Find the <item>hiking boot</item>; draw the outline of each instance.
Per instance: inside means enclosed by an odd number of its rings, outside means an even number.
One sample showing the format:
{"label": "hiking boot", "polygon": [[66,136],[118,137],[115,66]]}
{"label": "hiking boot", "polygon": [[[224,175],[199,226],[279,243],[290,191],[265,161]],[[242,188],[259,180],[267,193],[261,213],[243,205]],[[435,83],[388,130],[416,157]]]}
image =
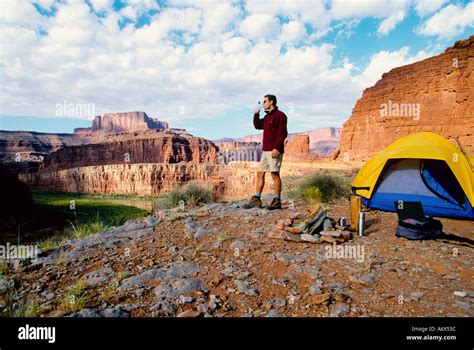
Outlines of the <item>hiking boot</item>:
{"label": "hiking boot", "polygon": [[270,205],[265,207],[267,208],[265,209],[272,210],[281,209],[281,202],[280,198],[273,198],[273,199]]}
{"label": "hiking boot", "polygon": [[244,205],[243,208],[248,209],[257,207],[261,208],[262,207],[262,203],[260,197],[254,195],[247,204]]}

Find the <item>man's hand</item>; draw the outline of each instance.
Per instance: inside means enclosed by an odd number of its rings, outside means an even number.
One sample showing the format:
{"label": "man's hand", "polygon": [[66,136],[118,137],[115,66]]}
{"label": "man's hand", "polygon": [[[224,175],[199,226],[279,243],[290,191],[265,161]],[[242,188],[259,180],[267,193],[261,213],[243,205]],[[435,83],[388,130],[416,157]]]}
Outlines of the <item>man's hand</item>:
{"label": "man's hand", "polygon": [[272,152],[272,158],[277,158],[280,154],[280,153],[277,149],[273,149]]}
{"label": "man's hand", "polygon": [[259,113],[262,108],[262,105],[261,104],[257,104],[259,105],[255,106],[254,111],[253,109],[254,114]]}

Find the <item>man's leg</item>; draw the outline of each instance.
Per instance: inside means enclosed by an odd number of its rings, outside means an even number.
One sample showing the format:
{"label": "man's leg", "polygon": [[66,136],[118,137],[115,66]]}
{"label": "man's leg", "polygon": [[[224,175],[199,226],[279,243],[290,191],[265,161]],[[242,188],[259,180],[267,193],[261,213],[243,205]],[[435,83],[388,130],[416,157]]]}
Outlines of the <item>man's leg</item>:
{"label": "man's leg", "polygon": [[280,177],[279,172],[271,172],[274,184],[274,190],[275,196],[281,197],[282,182]]}
{"label": "man's leg", "polygon": [[266,207],[266,208],[270,210],[281,209],[281,197],[280,199],[282,184],[281,179],[279,173],[280,172],[274,171],[276,172],[271,172],[274,184],[274,197],[270,205]]}
{"label": "man's leg", "polygon": [[263,190],[265,181],[265,172],[261,171],[258,171],[257,174],[256,189],[256,193],[252,197],[248,203],[244,205],[244,209],[248,209],[256,207],[262,207],[262,203],[260,198],[262,190]]}
{"label": "man's leg", "polygon": [[259,172],[261,171],[257,172],[256,192],[257,193],[261,194],[263,190],[265,182],[265,172]]}

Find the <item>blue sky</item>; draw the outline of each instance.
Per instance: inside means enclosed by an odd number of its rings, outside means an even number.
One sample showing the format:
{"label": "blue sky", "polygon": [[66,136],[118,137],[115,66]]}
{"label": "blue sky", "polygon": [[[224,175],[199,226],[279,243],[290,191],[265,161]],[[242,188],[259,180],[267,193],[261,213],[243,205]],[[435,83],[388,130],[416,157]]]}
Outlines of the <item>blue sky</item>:
{"label": "blue sky", "polygon": [[144,111],[150,116],[169,122],[171,127],[185,128],[193,134],[207,138],[236,137],[257,133],[251,124],[252,108],[267,92],[277,95],[280,107],[289,116],[289,132],[296,132],[330,126],[342,126],[363,90],[376,82],[385,71],[441,53],[457,40],[466,38],[474,33],[474,3],[469,1],[423,0],[386,1],[308,0],[241,1],[135,0],[37,1],[3,0],[0,15],[0,129],[52,132],[72,132],[73,128],[89,126],[93,117],[109,112]]}

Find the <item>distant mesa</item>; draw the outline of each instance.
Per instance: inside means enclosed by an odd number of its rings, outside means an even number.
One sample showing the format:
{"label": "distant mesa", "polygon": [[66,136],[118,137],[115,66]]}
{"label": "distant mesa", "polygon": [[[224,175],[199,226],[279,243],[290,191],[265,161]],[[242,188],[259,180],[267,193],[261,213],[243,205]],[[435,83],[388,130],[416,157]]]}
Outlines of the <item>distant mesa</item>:
{"label": "distant mesa", "polygon": [[130,132],[154,129],[155,130],[162,130],[169,129],[169,126],[167,122],[160,121],[154,118],[150,118],[145,112],[135,111],[136,112],[113,113],[105,113],[103,117],[97,115],[93,120],[91,128],[78,128],[74,129],[74,134],[81,136],[85,136],[96,133],[115,133]]}
{"label": "distant mesa", "polygon": [[[342,128],[332,127],[328,127],[326,128],[321,128],[299,133],[290,133],[287,138],[287,142],[291,145],[290,151],[288,154],[292,153],[299,154],[303,152],[297,149],[301,146],[305,148],[304,153],[318,157],[324,157],[328,156],[338,148]],[[261,132],[260,134],[250,135],[239,138],[223,138],[212,141],[221,147],[225,144],[240,143],[241,147],[246,146],[253,146],[256,148],[261,148],[263,134]],[[290,144],[296,137],[297,140],[295,145]],[[301,138],[300,135],[307,135],[309,138]],[[306,149],[306,139],[309,143],[307,145],[308,149]]]}

